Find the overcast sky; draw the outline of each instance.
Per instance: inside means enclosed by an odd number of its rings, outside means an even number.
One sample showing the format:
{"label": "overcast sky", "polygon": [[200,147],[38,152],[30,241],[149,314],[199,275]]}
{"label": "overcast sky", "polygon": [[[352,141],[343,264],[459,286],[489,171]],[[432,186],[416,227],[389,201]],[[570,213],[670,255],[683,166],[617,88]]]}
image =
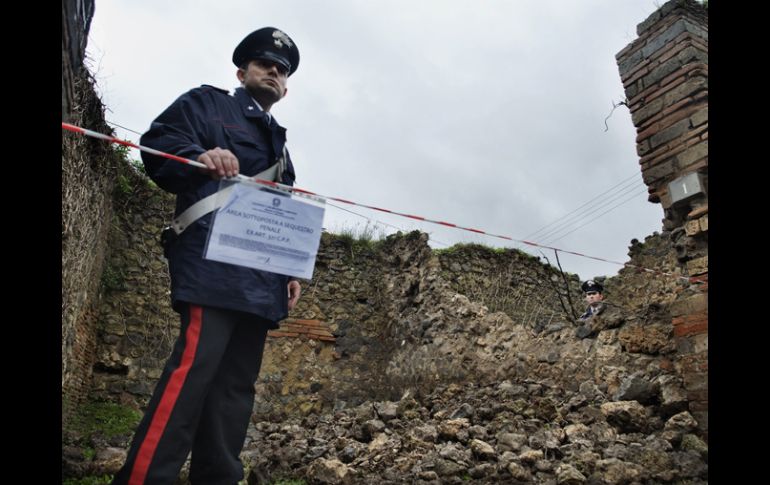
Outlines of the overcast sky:
{"label": "overcast sky", "polygon": [[[636,38],[636,27],[663,3],[652,0],[234,0],[207,1],[97,1],[89,38],[88,61],[107,109],[107,120],[140,132],[179,95],[204,83],[232,90],[238,85],[231,59],[233,49],[247,33],[267,25],[283,29],[296,43],[301,54],[298,71],[288,79],[289,94],[271,110],[287,131],[288,145],[297,173],[297,186],[319,193],[519,238],[625,263],[630,242],[661,230],[662,208],[648,202],[635,149],[635,131],[627,107],[618,107],[604,126],[612,107],[625,97],[614,55]],[[432,246],[439,248],[462,241],[522,248],[522,244],[347,206],[362,216],[407,230],[419,229],[430,234]],[[568,255],[560,255],[564,269],[585,278],[616,274],[621,266]],[[364,231],[366,219],[327,205],[324,228]],[[117,128],[118,136],[138,143],[139,135]],[[577,209],[575,213],[538,233],[534,232]],[[540,256],[539,249],[523,246],[527,252]],[[396,231],[388,226],[378,226],[384,234]],[[554,264],[552,250],[543,250]]]}

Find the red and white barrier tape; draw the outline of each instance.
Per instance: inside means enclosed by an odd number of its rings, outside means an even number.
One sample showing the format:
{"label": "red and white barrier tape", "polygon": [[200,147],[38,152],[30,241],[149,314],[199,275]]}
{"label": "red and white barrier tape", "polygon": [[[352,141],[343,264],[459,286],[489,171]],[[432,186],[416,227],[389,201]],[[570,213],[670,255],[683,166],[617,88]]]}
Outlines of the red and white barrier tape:
{"label": "red and white barrier tape", "polygon": [[[354,206],[362,207],[386,213],[400,216],[416,220],[440,225],[511,241],[518,242],[535,247],[548,249],[600,261],[634,268],[641,271],[683,279],[691,283],[699,284],[704,283],[698,277],[689,277],[647,268],[629,263],[624,263],[548,246],[525,240],[515,239],[511,237],[491,233],[478,229],[461,226],[448,222],[430,219],[425,217],[390,210],[335,197],[319,194],[303,189],[265,180],[257,180],[239,173],[234,179],[258,183],[289,192],[323,198]],[[202,168],[207,168],[202,163],[163,152],[147,147],[96,132],[70,124],[62,122],[63,129],[93,137],[114,143],[130,147],[172,160]]]}

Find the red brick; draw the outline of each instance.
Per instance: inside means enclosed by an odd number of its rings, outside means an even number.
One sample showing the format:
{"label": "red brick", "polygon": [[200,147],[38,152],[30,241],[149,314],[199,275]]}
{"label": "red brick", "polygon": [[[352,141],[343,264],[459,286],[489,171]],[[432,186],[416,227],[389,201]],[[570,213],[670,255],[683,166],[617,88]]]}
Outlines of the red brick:
{"label": "red brick", "polygon": [[664,53],[656,60],[661,63],[665,62],[669,59],[683,50],[689,47],[696,47],[693,42],[689,42],[692,38],[691,35],[688,39],[687,33],[683,33],[673,40],[674,47],[668,50]]}
{"label": "red brick", "polygon": [[273,337],[277,338],[282,337],[297,337],[300,335],[299,334],[291,332],[283,332],[272,330],[268,332],[268,337]]}
{"label": "red brick", "polygon": [[623,86],[626,88],[632,84],[640,78],[644,76],[650,72],[646,65],[643,68],[635,70],[631,75],[624,79],[622,79]]}
{"label": "red brick", "polygon": [[319,326],[323,324],[320,320],[312,319],[291,319],[292,323],[301,324],[312,326]]}
{"label": "red brick", "polygon": [[696,314],[686,315],[676,317],[672,319],[672,326],[676,327],[677,326],[691,324],[709,320],[708,319],[708,316],[701,313]]}
{"label": "red brick", "polygon": [[634,75],[640,70],[650,65],[650,59],[644,59],[644,60],[635,65],[632,69],[624,73],[625,77],[621,77],[621,81],[625,84],[625,80]]}
{"label": "red brick", "polygon": [[693,282],[697,281],[702,282],[708,282],[708,273],[706,273],[701,275],[690,277],[690,281]]}
{"label": "red brick", "polygon": [[[685,97],[682,101],[697,102],[705,107],[709,106],[708,105],[708,91],[700,91],[695,93],[691,96]],[[662,112],[668,114],[666,113],[676,110],[680,105],[681,101],[667,107]]]}
{"label": "red brick", "polygon": [[658,125],[659,129],[663,129],[701,110],[705,106],[709,106],[704,103],[695,103],[696,97],[687,97],[664,109],[643,122],[636,128],[640,128],[647,126],[638,136],[642,136],[642,133],[648,132],[650,127]]}
{"label": "red brick", "polygon": [[671,157],[683,151],[693,145],[701,142],[700,135],[703,131],[707,131],[708,128],[707,123],[696,128],[689,130],[679,137],[672,140],[656,148],[653,154],[657,153],[661,154],[656,157],[652,155],[648,155],[640,159],[640,164],[645,168],[654,165]]}
{"label": "red brick", "polygon": [[663,87],[659,87],[657,84],[645,89],[629,100],[627,104],[635,109],[635,105],[643,100],[645,102],[649,102],[667,93],[686,81],[686,78],[683,77]]}
{"label": "red brick", "polygon": [[701,142],[699,135],[702,130],[690,130],[685,134],[658,147],[654,151],[640,159],[640,164],[645,168],[656,164],[678,154],[694,144]]}
{"label": "red brick", "polygon": [[[680,76],[686,76],[688,79],[698,74],[700,70],[707,69],[707,65],[700,63],[692,63],[684,66],[680,69],[666,77],[661,80],[660,83],[661,86],[665,86],[677,77]],[[696,71],[695,73],[690,71]]]}
{"label": "red brick", "polygon": [[708,320],[701,320],[701,321],[686,323],[674,327],[674,335],[677,337],[681,337],[694,335],[708,332]]}
{"label": "red brick", "polygon": [[[670,111],[665,115],[656,115],[652,118],[657,118],[657,122],[651,124],[637,135],[637,142],[648,137],[656,132],[665,129],[679,121],[680,121],[699,111],[703,107],[700,105],[693,105],[687,106],[685,103],[682,108],[674,111]],[[687,97],[684,101],[692,99]]]}

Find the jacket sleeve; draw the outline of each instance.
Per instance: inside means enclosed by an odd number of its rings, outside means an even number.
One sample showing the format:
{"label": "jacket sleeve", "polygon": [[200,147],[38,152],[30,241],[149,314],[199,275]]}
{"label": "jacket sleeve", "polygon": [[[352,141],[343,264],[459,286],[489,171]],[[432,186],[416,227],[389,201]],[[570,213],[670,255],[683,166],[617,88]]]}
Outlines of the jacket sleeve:
{"label": "jacket sleeve", "polygon": [[[197,90],[193,90],[181,96],[152,122],[150,129],[139,139],[142,145],[185,158],[195,160],[207,150],[205,143],[206,135],[205,114],[206,104]],[[210,180],[209,176],[201,173],[196,167],[142,151],[141,155],[148,174],[162,189],[175,194],[193,190]]]}

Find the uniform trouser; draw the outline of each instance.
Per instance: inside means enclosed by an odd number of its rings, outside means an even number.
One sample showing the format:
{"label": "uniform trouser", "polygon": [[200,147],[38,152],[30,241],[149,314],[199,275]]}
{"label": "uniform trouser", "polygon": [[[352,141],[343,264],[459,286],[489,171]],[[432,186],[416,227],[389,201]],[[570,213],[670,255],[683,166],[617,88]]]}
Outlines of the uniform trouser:
{"label": "uniform trouser", "polygon": [[254,401],[254,384],[258,376],[269,322],[250,314],[189,304],[182,309],[180,333],[143,418],[136,431],[124,466],[115,477],[112,485],[170,485],[174,483],[189,453],[191,453],[190,481],[194,485],[233,485],[243,478],[243,468],[239,456],[245,439]]}

